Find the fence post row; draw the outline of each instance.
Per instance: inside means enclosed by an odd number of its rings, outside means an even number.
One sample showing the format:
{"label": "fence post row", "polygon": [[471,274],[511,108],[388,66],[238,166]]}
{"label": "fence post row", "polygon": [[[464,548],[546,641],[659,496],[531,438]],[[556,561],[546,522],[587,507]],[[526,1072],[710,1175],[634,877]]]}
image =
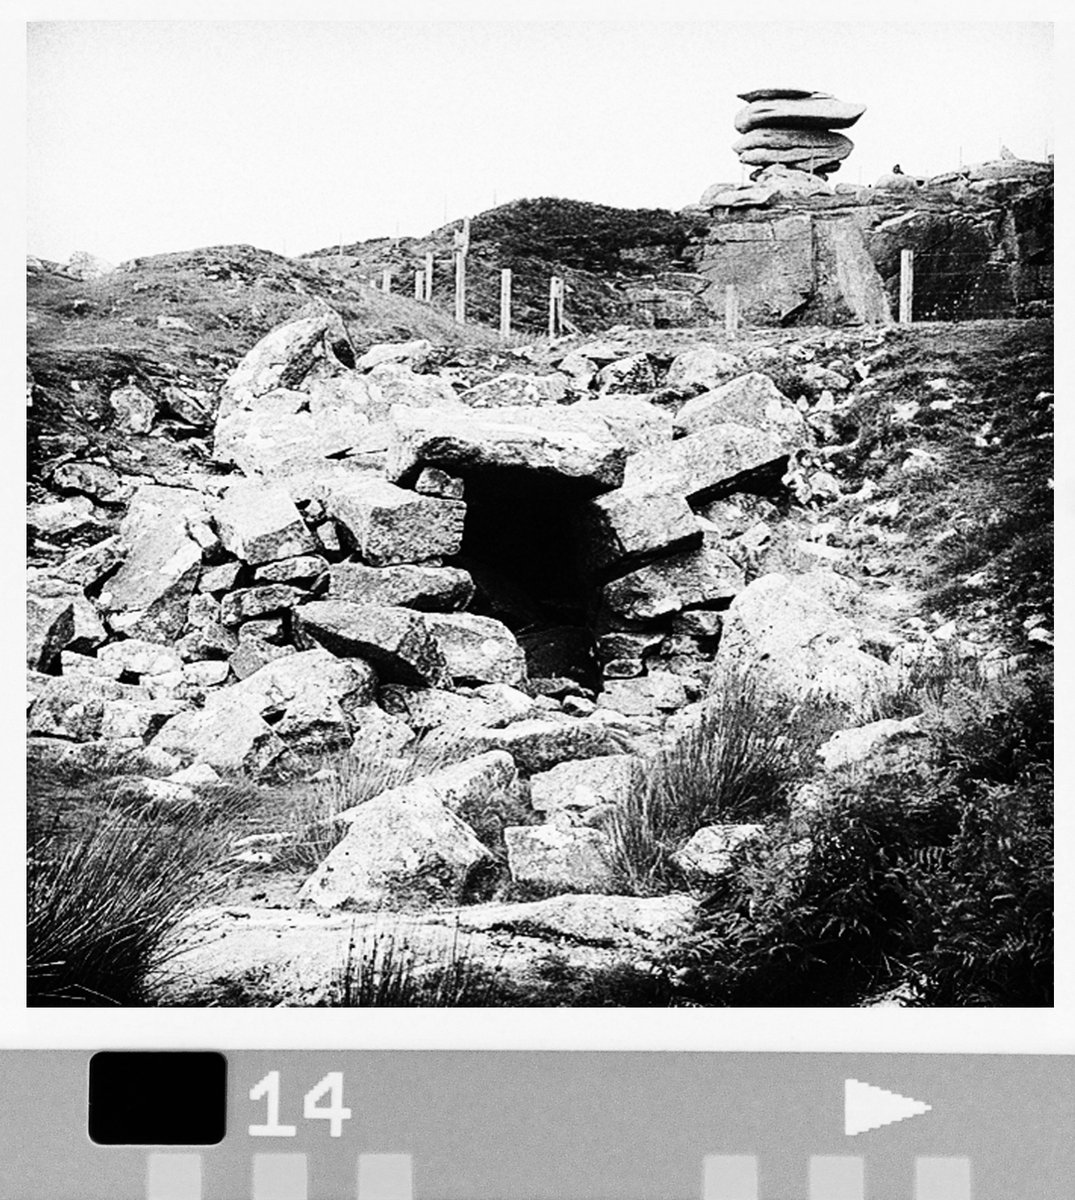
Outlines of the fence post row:
{"label": "fence post row", "polygon": [[381,289],[383,293],[389,293],[391,290],[391,283],[392,273],[390,268],[384,268],[382,271],[382,284]]}
{"label": "fence post row", "polygon": [[914,250],[905,249],[901,251],[900,262],[900,282],[899,323],[907,324],[912,322],[914,277]]}
{"label": "fence post row", "polygon": [[433,296],[433,271],[434,257],[432,252],[427,252],[425,256],[424,300],[431,301]]}
{"label": "fence post row", "polygon": [[501,269],[500,307],[500,336],[506,338],[510,335],[511,327],[511,308],[512,274],[511,269]]}
{"label": "fence post row", "polygon": [[423,299],[424,289],[424,275],[421,269],[416,269],[414,273],[414,299],[419,300]]}

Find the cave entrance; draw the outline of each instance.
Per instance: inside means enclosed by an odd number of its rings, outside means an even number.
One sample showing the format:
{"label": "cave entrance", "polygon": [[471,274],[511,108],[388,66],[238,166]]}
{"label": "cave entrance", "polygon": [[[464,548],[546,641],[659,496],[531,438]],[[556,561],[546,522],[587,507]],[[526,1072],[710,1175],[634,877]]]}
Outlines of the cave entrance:
{"label": "cave entrance", "polygon": [[473,575],[477,593],[472,610],[505,622],[525,651],[530,678],[569,678],[596,692],[600,687],[590,619],[591,585],[584,572],[579,548],[580,506],[588,494],[570,479],[517,469],[502,469],[465,474],[466,512],[462,545],[458,560]]}

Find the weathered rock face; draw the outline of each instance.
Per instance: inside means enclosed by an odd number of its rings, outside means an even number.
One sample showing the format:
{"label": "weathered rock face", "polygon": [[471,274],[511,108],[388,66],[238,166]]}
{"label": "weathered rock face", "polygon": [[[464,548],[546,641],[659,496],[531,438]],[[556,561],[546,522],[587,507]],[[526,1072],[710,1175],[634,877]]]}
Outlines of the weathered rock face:
{"label": "weathered rock face", "polygon": [[591,719],[557,720],[535,718],[516,721],[501,729],[468,730],[464,742],[476,753],[502,749],[511,755],[520,771],[529,774],[544,771],[570,760],[623,753],[623,745],[607,726]]}
{"label": "weathered rock face", "polygon": [[442,650],[420,614],[405,608],[354,604],[346,601],[313,601],[295,610],[296,639],[309,646],[320,645],[340,657],[365,659],[374,666],[383,681],[422,686],[445,687],[450,685],[450,673]]}
{"label": "weathered rock face", "polygon": [[711,282],[704,296],[714,311],[723,313],[727,285],[736,286],[742,319],[754,324],[788,323],[793,320],[833,324],[856,322],[881,325],[891,320],[888,302],[877,270],[865,246],[859,220],[851,215],[803,212],[763,214],[722,210],[697,251],[698,271]]}
{"label": "weathered rock face", "polygon": [[479,410],[451,411],[397,408],[392,414],[391,442],[386,465],[387,478],[396,483],[410,482],[424,466],[436,466],[456,475],[492,470],[513,469],[573,482],[595,494],[618,486],[622,479],[624,451],[599,418],[585,417],[572,409],[519,407],[484,411]]}

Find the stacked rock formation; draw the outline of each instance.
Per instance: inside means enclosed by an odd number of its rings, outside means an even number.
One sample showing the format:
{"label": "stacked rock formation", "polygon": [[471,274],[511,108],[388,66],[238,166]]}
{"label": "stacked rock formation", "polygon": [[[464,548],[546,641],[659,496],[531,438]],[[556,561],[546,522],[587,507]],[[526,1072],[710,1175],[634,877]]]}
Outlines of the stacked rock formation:
{"label": "stacked rock formation", "polygon": [[840,164],[851,152],[854,143],[847,137],[834,131],[852,126],[865,110],[865,105],[845,103],[827,93],[789,88],[766,88],[740,94],[746,105],[735,117],[735,128],[742,136],[732,147],[742,162],[760,170],[776,165],[825,177],[839,168]]}

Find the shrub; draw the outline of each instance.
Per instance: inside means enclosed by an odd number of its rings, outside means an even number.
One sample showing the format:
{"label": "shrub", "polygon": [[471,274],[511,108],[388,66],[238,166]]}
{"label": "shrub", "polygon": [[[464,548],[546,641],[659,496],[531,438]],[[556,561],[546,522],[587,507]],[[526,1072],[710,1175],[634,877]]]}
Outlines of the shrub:
{"label": "shrub", "polygon": [[614,817],[611,825],[612,863],[621,885],[637,895],[661,891],[681,883],[672,856],[695,831],[710,823],[751,821],[779,812],[786,806],[788,786],[803,775],[810,756],[825,735],[826,721],[821,711],[788,704],[764,693],[747,678],[735,678],[709,699],[698,716],[656,757],[646,775]]}
{"label": "shrub", "polygon": [[665,964],[686,999],[712,1005],[844,1005],[862,1003],[883,989],[909,984],[915,1005],[1049,1004],[1052,963],[1051,699],[1047,676],[1029,673],[987,684],[951,683],[943,707],[927,715],[928,755],[916,761],[882,759],[831,779],[816,810],[776,825],[735,852],[732,871],[706,903],[706,913]]}
{"label": "shrub", "polygon": [[161,968],[183,946],[174,936],[187,911],[210,896],[224,880],[219,869],[225,854],[224,834],[194,809],[173,814],[171,819],[140,819],[107,806],[73,832],[42,832],[31,840],[28,865],[28,1002],[31,1006],[108,1005],[142,1005],[152,1003]]}

